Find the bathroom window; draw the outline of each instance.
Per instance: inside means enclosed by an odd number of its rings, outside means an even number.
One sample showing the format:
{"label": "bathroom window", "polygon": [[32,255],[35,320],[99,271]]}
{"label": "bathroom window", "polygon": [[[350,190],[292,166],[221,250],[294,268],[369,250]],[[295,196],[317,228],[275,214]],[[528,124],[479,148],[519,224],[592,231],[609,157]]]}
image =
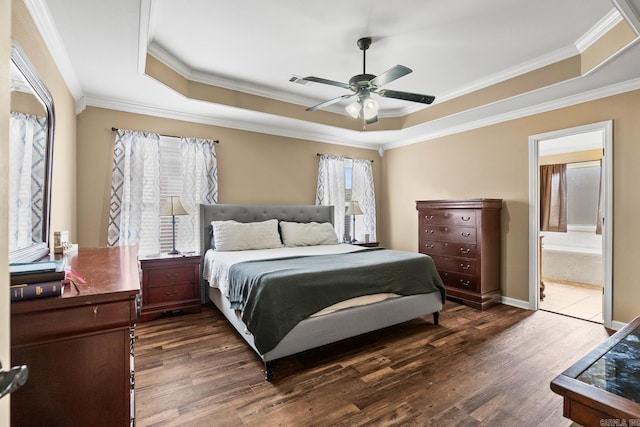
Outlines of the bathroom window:
{"label": "bathroom window", "polygon": [[567,225],[572,228],[592,231],[595,230],[597,217],[598,202],[600,175],[600,162],[595,161],[593,162],[587,162],[567,164]]}

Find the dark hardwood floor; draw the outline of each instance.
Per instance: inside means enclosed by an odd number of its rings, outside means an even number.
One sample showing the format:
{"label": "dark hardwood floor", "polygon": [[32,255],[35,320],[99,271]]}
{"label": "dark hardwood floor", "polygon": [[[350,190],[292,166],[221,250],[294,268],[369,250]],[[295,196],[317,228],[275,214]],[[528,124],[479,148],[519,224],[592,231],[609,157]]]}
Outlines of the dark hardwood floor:
{"label": "dark hardwood floor", "polygon": [[447,300],[438,326],[432,325],[430,316],[280,360],[277,364],[273,383],[264,381],[262,362],[213,306],[205,306],[200,314],[176,314],[138,325],[136,332],[136,421],[138,426],[164,425],[215,426],[460,426],[569,426],[572,422],[562,417],[562,398],[551,391],[548,385],[552,379],[609,336],[601,325],[542,311],[534,312],[501,305],[482,312]]}

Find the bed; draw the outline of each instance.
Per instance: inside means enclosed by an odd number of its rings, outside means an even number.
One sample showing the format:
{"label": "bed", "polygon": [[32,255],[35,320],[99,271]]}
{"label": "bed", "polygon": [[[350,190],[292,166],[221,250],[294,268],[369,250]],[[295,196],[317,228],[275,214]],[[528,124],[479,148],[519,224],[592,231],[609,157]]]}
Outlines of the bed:
{"label": "bed", "polygon": [[[200,205],[201,252],[202,256],[201,283],[202,302],[211,301],[264,362],[266,380],[272,380],[277,359],[430,314],[435,326],[445,300],[445,291],[432,259],[422,254],[336,243],[308,246],[309,240],[319,228],[318,237],[333,227],[334,219],[333,207],[309,205],[218,205]],[[244,250],[242,233],[267,233],[266,241],[273,240],[273,223],[277,224],[278,239],[284,239],[286,246],[274,244],[263,248]],[[306,295],[299,301],[294,299],[294,294]],[[266,278],[279,281],[270,285]]]}

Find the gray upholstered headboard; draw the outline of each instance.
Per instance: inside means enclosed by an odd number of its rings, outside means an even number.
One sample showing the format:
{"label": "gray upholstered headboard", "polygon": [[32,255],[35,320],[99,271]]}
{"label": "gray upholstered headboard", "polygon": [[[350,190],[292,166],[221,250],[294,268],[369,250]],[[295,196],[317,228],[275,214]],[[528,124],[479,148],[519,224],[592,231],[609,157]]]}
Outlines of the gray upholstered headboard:
{"label": "gray upholstered headboard", "polygon": [[[273,219],[295,222],[329,222],[334,224],[334,206],[302,205],[257,205],[235,204],[217,204],[213,205],[200,205],[200,251],[202,258],[211,245],[212,230],[211,221],[234,220],[240,222],[255,222]],[[202,303],[206,302],[207,298],[206,287],[206,282],[201,278]]]}

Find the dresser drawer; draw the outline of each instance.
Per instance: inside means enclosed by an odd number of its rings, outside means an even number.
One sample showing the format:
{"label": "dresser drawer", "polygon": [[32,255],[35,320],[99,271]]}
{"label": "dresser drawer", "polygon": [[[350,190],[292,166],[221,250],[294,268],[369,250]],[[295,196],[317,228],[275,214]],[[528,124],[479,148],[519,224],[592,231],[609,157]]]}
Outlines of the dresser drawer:
{"label": "dresser drawer", "polygon": [[421,218],[424,224],[452,225],[469,226],[475,226],[476,222],[476,213],[472,210],[428,210],[421,212]]}
{"label": "dresser drawer", "polygon": [[428,254],[444,255],[464,257],[476,258],[478,254],[477,245],[468,243],[456,243],[432,240],[424,240],[421,245],[420,252]]}
{"label": "dresser drawer", "polygon": [[435,255],[430,255],[434,261],[438,271],[446,271],[474,275],[478,273],[477,260],[472,258],[467,258],[447,257]]}
{"label": "dresser drawer", "polygon": [[164,286],[154,286],[149,289],[147,304],[155,304],[171,302],[176,302],[199,298],[196,288],[190,283],[184,283],[182,284]]}
{"label": "dresser drawer", "polygon": [[477,276],[444,271],[438,271],[442,279],[445,286],[448,286],[475,292],[479,292],[479,280]]}
{"label": "dresser drawer", "polygon": [[194,267],[191,265],[187,265],[183,266],[174,266],[170,268],[155,268],[145,272],[148,276],[148,283],[150,287],[163,286],[178,283],[192,283],[194,280]]}
{"label": "dresser drawer", "polygon": [[470,243],[476,243],[476,229],[472,227],[459,227],[435,225],[427,225],[422,231],[422,239],[453,242]]}

